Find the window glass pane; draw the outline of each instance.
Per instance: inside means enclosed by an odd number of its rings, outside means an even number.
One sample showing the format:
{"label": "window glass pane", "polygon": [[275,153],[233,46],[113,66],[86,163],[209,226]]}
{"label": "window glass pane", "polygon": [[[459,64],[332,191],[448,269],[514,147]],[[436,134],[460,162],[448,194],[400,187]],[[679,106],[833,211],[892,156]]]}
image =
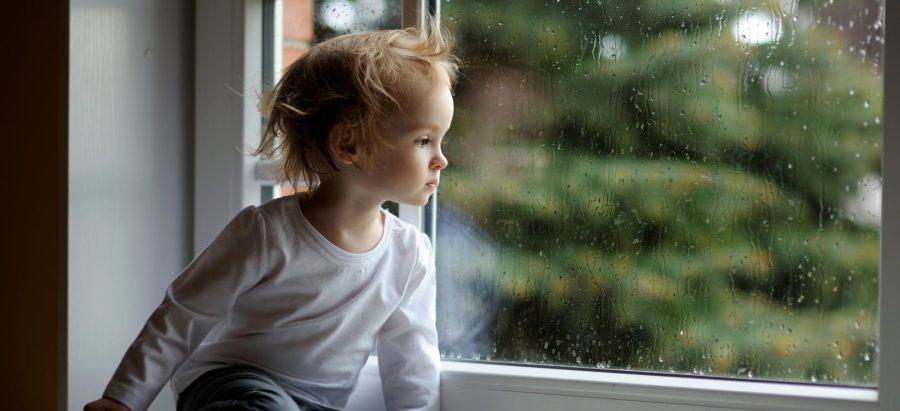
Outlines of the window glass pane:
{"label": "window glass pane", "polygon": [[280,43],[274,59],[280,63],[275,74],[276,81],[280,72],[300,56],[313,44],[341,34],[373,30],[399,28],[401,24],[400,8],[400,0],[329,0],[323,1],[301,0],[279,0],[273,2],[276,10],[274,14],[281,21],[276,26],[280,32],[275,34],[279,40],[275,43]]}
{"label": "window glass pane", "polygon": [[456,91],[456,114],[445,151],[451,163],[442,180],[437,235],[441,353],[446,358],[869,386],[876,385],[878,268],[881,181],[883,2],[879,0],[808,0],[755,1],[727,0],[480,1],[442,1],[442,22],[456,34],[465,67]]}

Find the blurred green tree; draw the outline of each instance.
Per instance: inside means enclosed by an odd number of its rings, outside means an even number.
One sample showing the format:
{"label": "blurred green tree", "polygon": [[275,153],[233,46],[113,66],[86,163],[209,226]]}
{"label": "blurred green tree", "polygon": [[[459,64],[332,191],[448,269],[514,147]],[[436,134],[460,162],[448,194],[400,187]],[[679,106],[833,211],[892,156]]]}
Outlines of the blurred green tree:
{"label": "blurred green tree", "polygon": [[[491,320],[488,339],[473,349],[444,342],[442,352],[445,356],[535,363],[869,385],[875,384],[878,248],[878,215],[859,207],[863,197],[876,195],[880,181],[882,80],[880,62],[883,5],[877,1],[848,1],[838,6],[829,1],[598,0],[594,1],[447,1],[442,4],[443,22],[455,33],[465,68],[456,92],[457,112],[446,150],[451,163],[441,187],[441,204],[464,211],[492,239],[497,255],[484,286],[498,290],[501,299]],[[468,258],[450,247],[438,252],[439,263]],[[447,333],[450,322],[442,318],[441,331]],[[465,301],[438,301],[444,307]]]}

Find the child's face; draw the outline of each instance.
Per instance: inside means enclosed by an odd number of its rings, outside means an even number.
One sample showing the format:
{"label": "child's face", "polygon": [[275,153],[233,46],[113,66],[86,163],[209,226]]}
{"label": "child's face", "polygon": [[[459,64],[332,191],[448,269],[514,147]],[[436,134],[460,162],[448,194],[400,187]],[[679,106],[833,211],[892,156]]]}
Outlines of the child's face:
{"label": "child's face", "polygon": [[385,137],[393,146],[385,148],[377,160],[383,167],[377,167],[369,173],[368,177],[372,178],[369,188],[377,191],[388,200],[400,203],[419,206],[424,205],[439,183],[440,171],[448,166],[448,162],[441,150],[441,142],[451,123],[454,109],[452,96],[446,82],[442,77],[428,82],[424,82],[411,97],[402,102],[403,111],[398,110],[391,116],[383,130]]}

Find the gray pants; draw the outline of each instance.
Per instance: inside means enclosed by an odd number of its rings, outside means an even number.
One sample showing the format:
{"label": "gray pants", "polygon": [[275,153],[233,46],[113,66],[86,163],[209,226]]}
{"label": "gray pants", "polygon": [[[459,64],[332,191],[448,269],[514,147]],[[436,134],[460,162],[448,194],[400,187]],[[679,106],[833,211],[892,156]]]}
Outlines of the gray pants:
{"label": "gray pants", "polygon": [[177,411],[333,411],[333,409],[290,396],[271,378],[262,372],[252,367],[236,366],[230,366],[209,371],[203,374],[188,386],[179,396],[177,404]]}

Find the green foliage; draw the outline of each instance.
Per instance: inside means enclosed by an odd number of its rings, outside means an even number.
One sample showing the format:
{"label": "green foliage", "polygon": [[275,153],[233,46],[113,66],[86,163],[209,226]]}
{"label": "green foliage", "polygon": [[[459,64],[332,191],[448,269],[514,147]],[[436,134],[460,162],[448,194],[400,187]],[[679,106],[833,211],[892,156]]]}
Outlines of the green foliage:
{"label": "green foliage", "polygon": [[[492,329],[493,344],[480,348],[498,360],[871,385],[878,381],[874,366],[877,305],[878,230],[858,220],[845,204],[858,190],[861,179],[881,173],[881,79],[876,57],[860,58],[854,38],[833,25],[812,23],[806,27],[790,19],[812,6],[812,18],[832,12],[826,6],[804,2],[791,12],[774,3],[681,0],[461,3],[455,0],[442,4],[445,23],[456,33],[465,67],[456,92],[457,111],[447,150],[452,166],[446,171],[441,200],[467,212],[496,243],[498,256],[492,283],[503,295]],[[734,22],[760,9],[781,17],[781,40],[757,45],[740,42],[732,34]]]}

